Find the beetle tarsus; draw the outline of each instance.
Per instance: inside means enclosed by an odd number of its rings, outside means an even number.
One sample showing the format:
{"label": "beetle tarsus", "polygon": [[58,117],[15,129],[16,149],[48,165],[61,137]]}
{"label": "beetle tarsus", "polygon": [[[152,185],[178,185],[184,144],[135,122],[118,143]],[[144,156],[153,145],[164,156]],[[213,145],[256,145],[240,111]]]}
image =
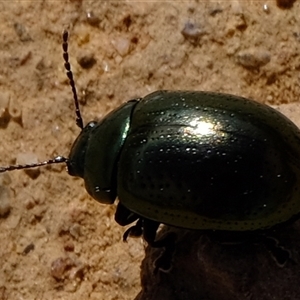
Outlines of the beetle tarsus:
{"label": "beetle tarsus", "polygon": [[292,260],[290,251],[285,248],[281,245],[280,244],[278,240],[272,237],[268,236],[267,236],[263,238],[263,243],[267,249],[271,254],[276,262],[280,267],[283,267],[287,262]]}
{"label": "beetle tarsus", "polygon": [[[161,223],[144,218],[140,217],[134,226],[132,226],[126,230],[123,236],[123,241],[126,242],[129,236],[134,237],[138,237],[143,236],[144,240],[153,248],[164,248],[162,253],[154,262],[154,275],[159,271],[165,272],[169,272],[172,266],[173,254],[175,250],[175,246],[176,234],[174,233],[168,233],[160,239],[156,241],[156,236],[158,228]],[[118,207],[120,212],[123,208],[119,203]]]}
{"label": "beetle tarsus", "polygon": [[173,256],[175,251],[175,246],[176,234],[171,232],[172,233],[167,233],[163,238],[156,242],[161,246],[164,245],[164,250],[160,256],[154,261],[154,274],[157,274],[158,270],[166,273],[170,271],[172,267]]}
{"label": "beetle tarsus", "polygon": [[149,245],[154,248],[164,248],[162,253],[154,262],[154,275],[159,271],[165,272],[169,272],[171,270],[172,266],[173,255],[175,250],[175,245],[176,235],[173,231],[166,234],[158,240],[156,240],[156,236],[158,228],[161,223],[147,219],[143,220],[144,225],[143,236]]}
{"label": "beetle tarsus", "polygon": [[141,237],[143,234],[143,227],[142,223],[143,219],[140,218],[134,226],[132,226],[125,231],[123,235],[123,241],[126,242],[128,237]]}
{"label": "beetle tarsus", "polygon": [[[159,241],[155,241],[158,228],[160,224],[159,222],[154,221],[144,218],[139,218],[142,219],[143,229],[143,237],[146,242],[152,247],[158,247],[156,248],[164,247],[164,245],[160,245]],[[158,246],[155,245],[159,244],[158,245]]]}

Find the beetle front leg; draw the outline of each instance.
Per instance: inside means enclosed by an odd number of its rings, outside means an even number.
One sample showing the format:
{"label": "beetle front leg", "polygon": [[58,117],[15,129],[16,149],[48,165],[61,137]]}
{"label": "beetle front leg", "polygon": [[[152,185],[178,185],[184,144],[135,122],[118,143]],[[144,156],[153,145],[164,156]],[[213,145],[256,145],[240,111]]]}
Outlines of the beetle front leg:
{"label": "beetle front leg", "polygon": [[166,245],[165,238],[155,241],[158,228],[161,223],[154,221],[142,217],[135,213],[131,211],[119,202],[116,210],[115,217],[115,221],[122,226],[125,226],[130,224],[137,220],[138,220],[136,224],[126,230],[123,236],[123,240],[126,241],[129,236],[138,237],[143,236],[144,240],[151,246],[157,248],[165,247]]}
{"label": "beetle front leg", "polygon": [[132,212],[119,202],[117,206],[116,212],[115,215],[115,221],[122,226],[125,226],[130,224],[137,220],[139,221],[133,226],[127,229],[123,235],[123,241],[126,242],[129,236],[138,237],[142,236],[143,232],[143,228],[142,221],[140,218],[140,216]]}
{"label": "beetle front leg", "polygon": [[[137,223],[126,230],[123,236],[123,240],[126,241],[129,236],[138,237],[143,236],[147,243],[154,247],[155,247],[155,243],[154,241],[156,237],[156,233],[159,226],[158,222],[148,220],[141,217],[139,215],[132,212],[119,202],[117,206],[117,209],[115,214],[115,218],[116,222],[122,226],[125,226],[130,224],[137,220]],[[156,246],[158,247],[164,247],[162,246]]]}
{"label": "beetle front leg", "polygon": [[286,249],[281,245],[277,239],[271,236],[262,236],[262,241],[267,250],[270,252],[277,264],[281,267],[283,267],[287,262],[288,261],[294,262],[291,257],[291,252],[287,249]]}
{"label": "beetle front leg", "polygon": [[168,233],[160,239],[156,240],[157,231],[160,224],[159,222],[153,221],[146,218],[140,217],[135,225],[131,227],[123,234],[123,239],[125,242],[128,236],[132,236],[136,237],[143,236],[144,240],[148,243],[150,247],[157,248],[164,248],[164,250],[160,256],[155,260],[154,265],[154,273],[157,273],[158,269],[164,272],[168,272],[171,269],[172,263],[173,254],[175,250],[175,245],[176,233]]}
{"label": "beetle front leg", "polygon": [[124,226],[128,225],[132,223],[140,218],[140,216],[134,213],[128,209],[123,205],[119,202],[117,206],[116,212],[115,215],[115,220],[119,225]]}
{"label": "beetle front leg", "polygon": [[116,212],[115,217],[116,222],[122,226],[128,225],[136,220],[138,220],[135,225],[127,229],[123,235],[123,241],[127,241],[128,236],[137,237],[143,236],[144,240],[153,248],[165,248],[161,256],[157,258],[154,264],[155,266],[154,272],[156,273],[159,269],[165,272],[170,271],[172,258],[175,250],[175,245],[176,233],[169,233],[160,239],[156,240],[157,231],[160,224],[159,222],[153,221],[142,217],[132,212],[120,203],[118,203]]}
{"label": "beetle front leg", "polygon": [[123,235],[123,241],[126,242],[128,237],[130,236],[133,237],[141,237],[143,234],[143,227],[142,222],[143,224],[143,219],[140,218],[134,226],[132,226],[125,231]]}
{"label": "beetle front leg", "polygon": [[156,241],[156,236],[157,230],[160,224],[160,223],[147,219],[142,220],[144,224],[143,231],[143,236],[145,240],[151,247],[158,248],[164,248],[164,250],[160,256],[155,260],[154,265],[154,274],[159,270],[166,272],[170,271],[172,264],[173,255],[175,250],[175,246],[176,234],[172,232],[166,234],[160,239]]}

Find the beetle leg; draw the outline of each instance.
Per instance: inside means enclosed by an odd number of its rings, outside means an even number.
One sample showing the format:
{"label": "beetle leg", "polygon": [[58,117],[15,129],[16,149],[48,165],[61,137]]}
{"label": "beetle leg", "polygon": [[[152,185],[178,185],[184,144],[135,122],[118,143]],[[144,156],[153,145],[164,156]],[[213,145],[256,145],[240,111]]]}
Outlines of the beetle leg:
{"label": "beetle leg", "polygon": [[291,256],[291,252],[282,246],[280,244],[278,240],[272,237],[268,236],[264,236],[263,239],[263,243],[267,249],[268,250],[269,250],[274,259],[280,267],[283,267],[286,263],[286,262],[290,260],[292,261]]}
{"label": "beetle leg", "polygon": [[166,272],[170,271],[172,266],[172,262],[173,254],[175,250],[175,244],[176,234],[172,232],[168,233],[159,240],[155,240],[158,227],[159,227],[160,223],[146,219],[144,219],[143,236],[145,240],[151,247],[158,248],[165,248],[161,255],[154,261],[154,274],[159,270]]}
{"label": "beetle leg", "polygon": [[155,244],[157,243],[155,240],[157,231],[160,224],[159,222],[154,221],[144,218],[143,219],[143,237],[146,242],[152,247],[156,247],[157,248],[165,246],[163,245],[160,246]]}
{"label": "beetle leg", "polygon": [[130,236],[133,237],[139,237],[143,235],[143,220],[141,217],[134,226],[132,226],[125,231],[123,235],[123,241],[126,242],[128,237]]}
{"label": "beetle leg", "polygon": [[133,226],[127,229],[123,235],[123,241],[126,241],[129,236],[138,237],[142,236],[143,232],[143,222],[142,220],[139,216],[128,209],[123,205],[119,202],[116,209],[115,218],[116,222],[122,226],[125,226],[137,220],[139,221]]}
{"label": "beetle leg", "polygon": [[129,225],[141,217],[128,209],[123,205],[119,202],[117,206],[116,212],[115,215],[115,220],[119,225],[124,226]]}
{"label": "beetle leg", "polygon": [[169,233],[160,239],[156,241],[156,236],[158,228],[161,223],[154,221],[139,216],[139,215],[132,212],[119,202],[116,209],[115,218],[116,222],[122,226],[128,225],[136,220],[138,220],[134,226],[132,226],[125,231],[123,235],[123,241],[126,241],[129,236],[136,237],[143,236],[144,240],[152,247],[157,248],[165,248],[162,254],[158,257],[154,263],[155,268],[154,271],[155,273],[159,270],[166,272],[170,270],[171,266],[172,257],[175,250],[175,243],[176,233]]}

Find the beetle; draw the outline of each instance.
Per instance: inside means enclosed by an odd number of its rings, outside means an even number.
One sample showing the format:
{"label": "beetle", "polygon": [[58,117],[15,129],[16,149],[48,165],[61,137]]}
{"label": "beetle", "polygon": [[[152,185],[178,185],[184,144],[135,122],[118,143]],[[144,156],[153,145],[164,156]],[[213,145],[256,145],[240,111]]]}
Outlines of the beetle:
{"label": "beetle", "polygon": [[131,100],[109,113],[106,117],[99,121],[91,121],[84,127],[80,112],[77,94],[68,54],[68,31],[63,32],[63,54],[66,72],[72,89],[76,114],[76,123],[82,131],[75,141],[67,158],[60,156],[45,162],[34,164],[9,166],[0,168],[0,172],[36,167],[56,163],[66,163],[69,175],[83,178],[87,192],[97,201],[107,204],[112,204],[119,199],[115,215],[116,222],[123,226],[137,222],[124,233],[124,241],[129,236],[142,236],[152,247],[165,247],[169,238],[156,240],[156,234],[160,223],[188,229],[237,232],[250,232],[272,228],[298,218],[300,213],[300,130],[288,118],[269,106],[241,97],[226,94],[198,91],[157,91],[142,98]]}

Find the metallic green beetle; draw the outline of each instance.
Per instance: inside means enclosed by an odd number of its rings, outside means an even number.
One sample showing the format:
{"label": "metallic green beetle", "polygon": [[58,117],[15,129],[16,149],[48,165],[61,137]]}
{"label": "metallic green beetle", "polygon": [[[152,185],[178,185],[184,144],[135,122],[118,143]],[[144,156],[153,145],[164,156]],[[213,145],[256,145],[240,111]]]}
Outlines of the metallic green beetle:
{"label": "metallic green beetle", "polygon": [[137,223],[125,232],[124,239],[129,235],[138,236],[142,235],[149,244],[156,247],[165,246],[165,242],[156,240],[156,232],[160,223],[191,229],[216,230],[238,232],[246,232],[269,228],[300,217],[300,131],[289,119],[270,107],[244,98],[220,93],[183,91],[158,91],[140,99],[129,101],[109,114],[101,122],[91,122],[84,127],[80,113],[75,85],[68,58],[68,32],[63,33],[63,45],[65,66],[73,93],[77,116],[76,123],[83,130],[74,143],[68,158],[60,157],[44,162],[36,164],[11,166],[0,168],[0,172],[33,167],[54,163],[66,163],[70,175],[83,177],[87,191],[92,197],[102,203],[113,204],[117,196],[119,200],[115,217],[119,225],[128,225],[137,220]]}
{"label": "metallic green beetle", "polygon": [[248,231],[268,228],[287,221],[300,212],[300,131],[293,123],[277,111],[265,105],[237,96],[207,92],[173,91],[157,91],[142,99],[130,101],[113,111],[98,123],[92,122],[87,125],[74,143],[67,162],[69,174],[84,178],[86,188],[92,197],[100,202],[110,204],[119,198],[116,220],[120,225],[127,225],[139,218],[138,225],[133,227],[133,235],[144,234],[154,239],[158,224],[162,223],[184,228],[235,231]]}

